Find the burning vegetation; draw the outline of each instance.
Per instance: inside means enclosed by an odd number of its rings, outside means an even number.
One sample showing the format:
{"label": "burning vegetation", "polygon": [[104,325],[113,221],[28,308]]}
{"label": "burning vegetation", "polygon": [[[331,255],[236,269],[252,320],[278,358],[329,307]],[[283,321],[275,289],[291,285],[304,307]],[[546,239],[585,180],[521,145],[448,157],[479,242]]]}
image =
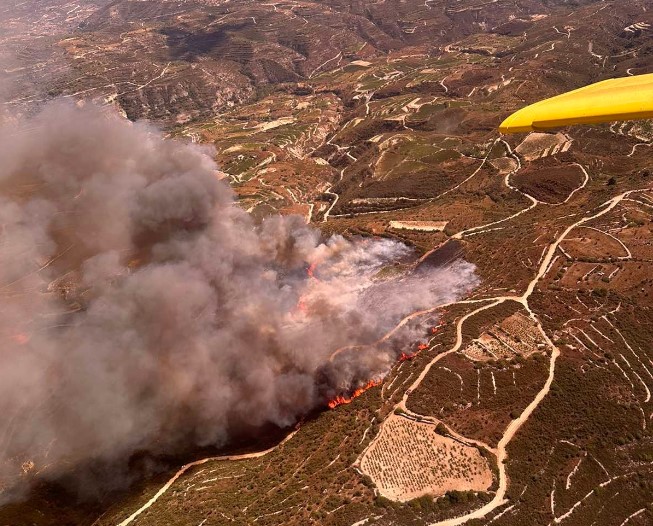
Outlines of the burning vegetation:
{"label": "burning vegetation", "polygon": [[383,380],[371,380],[364,385],[355,389],[350,396],[346,396],[340,395],[328,402],[328,408],[333,409],[344,404],[348,404],[368,390],[381,384]]}
{"label": "burning vegetation", "polygon": [[[33,481],[60,479],[82,495],[90,498],[133,481],[129,460],[137,453],[160,458],[196,447],[223,446],[235,435],[270,425],[288,427],[317,406],[347,403],[380,381],[399,357],[399,351],[425,331],[404,330],[394,336],[393,345],[373,345],[408,313],[459,298],[475,285],[474,267],[463,262],[382,281],[374,279],[382,267],[411,256],[408,246],[386,239],[359,241],[336,236],[325,239],[298,216],[272,216],[258,223],[236,205],[229,185],[217,179],[212,150],[166,139],[148,125],[131,123],[99,109],[55,103],[32,119],[0,128],[0,186],[1,296],[0,353],[0,436],[4,437],[0,468],[0,503],[15,499]],[[365,346],[364,352],[346,352],[331,360],[334,349],[353,344]]]}

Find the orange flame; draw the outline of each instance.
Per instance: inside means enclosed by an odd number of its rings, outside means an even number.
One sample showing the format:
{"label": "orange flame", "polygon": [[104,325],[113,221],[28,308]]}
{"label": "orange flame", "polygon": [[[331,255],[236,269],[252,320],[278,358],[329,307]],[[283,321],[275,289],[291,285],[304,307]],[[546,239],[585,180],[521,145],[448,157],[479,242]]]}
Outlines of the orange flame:
{"label": "orange flame", "polygon": [[445,324],[442,320],[438,324],[432,327],[431,328],[431,334],[437,334],[440,330]]}
{"label": "orange flame", "polygon": [[307,270],[307,275],[311,278],[315,278],[314,274],[317,266],[317,263],[315,262],[310,264]]}
{"label": "orange flame", "polygon": [[[370,380],[367,384],[354,390],[354,391],[350,397],[339,395],[337,396],[327,404],[330,409],[334,409],[340,405],[351,403],[356,398],[372,387],[379,386],[382,382],[382,380]],[[429,348],[429,343],[419,343],[415,352],[411,353],[402,352],[397,360],[400,362],[414,359],[419,353]],[[314,278],[314,272],[317,265],[318,264],[314,263],[308,267],[307,273],[309,277]],[[431,327],[431,334],[437,334],[444,323],[440,322],[437,326]]]}
{"label": "orange flame", "polygon": [[377,386],[381,384],[381,380],[370,380],[367,384],[354,390],[354,391],[350,397],[347,397],[340,395],[328,402],[328,408],[333,409],[340,405],[352,403],[351,402],[355,399],[369,389],[373,387]]}
{"label": "orange flame", "polygon": [[[309,308],[304,297],[300,297],[297,303],[296,307],[297,311],[298,311],[305,315],[309,313]],[[314,274],[317,266],[317,262],[310,263],[306,271],[309,278],[317,280]]]}
{"label": "orange flame", "polygon": [[417,356],[420,352],[429,348],[429,344],[424,343],[417,345],[417,349],[415,352],[411,353],[402,352],[399,357],[398,361],[401,362],[411,360]]}
{"label": "orange flame", "polygon": [[302,298],[300,298],[297,304],[297,310],[304,314],[307,314],[308,312],[308,308],[304,299]]}
{"label": "orange flame", "polygon": [[28,334],[22,333],[18,333],[11,336],[12,340],[20,345],[24,345],[29,342],[30,338]]}

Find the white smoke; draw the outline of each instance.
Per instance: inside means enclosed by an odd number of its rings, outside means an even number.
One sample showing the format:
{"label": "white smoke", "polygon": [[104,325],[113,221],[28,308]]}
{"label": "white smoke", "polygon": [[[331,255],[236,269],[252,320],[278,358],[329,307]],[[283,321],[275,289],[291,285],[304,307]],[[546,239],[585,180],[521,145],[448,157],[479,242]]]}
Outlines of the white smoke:
{"label": "white smoke", "polygon": [[343,354],[330,361],[332,351],[346,345],[373,343],[408,313],[461,297],[476,283],[472,266],[461,261],[448,268],[417,271],[392,279],[378,279],[384,265],[410,257],[409,248],[391,240],[349,240],[336,236],[326,240],[298,217],[272,217],[257,225],[236,205],[231,188],[217,179],[211,149],[164,139],[158,131],[144,124],[133,124],[95,108],[53,102],[34,118],[0,129],[0,412],[0,502],[15,498],[32,480],[64,480],[80,493],[101,491],[130,482],[129,459],[138,451],[153,455],[174,454],[194,446],[222,446],[232,437],[268,424],[287,426],[334,395],[385,374],[413,333],[407,332],[394,345]]}

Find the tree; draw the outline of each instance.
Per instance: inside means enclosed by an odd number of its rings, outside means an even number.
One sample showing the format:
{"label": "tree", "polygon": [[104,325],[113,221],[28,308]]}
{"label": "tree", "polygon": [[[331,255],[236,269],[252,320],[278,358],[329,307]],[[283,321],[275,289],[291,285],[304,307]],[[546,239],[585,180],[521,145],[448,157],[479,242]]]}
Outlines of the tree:
{"label": "tree", "polygon": [[448,435],[448,431],[445,425],[441,422],[440,422],[436,425],[435,432],[440,435],[446,436]]}

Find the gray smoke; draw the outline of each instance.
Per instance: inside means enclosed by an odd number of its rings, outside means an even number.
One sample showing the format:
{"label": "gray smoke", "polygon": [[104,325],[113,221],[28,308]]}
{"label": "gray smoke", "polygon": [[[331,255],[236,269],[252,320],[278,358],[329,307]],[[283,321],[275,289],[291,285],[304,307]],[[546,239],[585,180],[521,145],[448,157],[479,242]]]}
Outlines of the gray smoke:
{"label": "gray smoke", "polygon": [[268,424],[287,426],[331,398],[387,373],[399,352],[425,330],[408,327],[387,343],[341,353],[331,361],[332,351],[347,345],[373,343],[408,313],[458,298],[476,284],[472,265],[461,262],[445,269],[425,270],[383,280],[378,273],[388,264],[411,257],[407,246],[390,240],[347,240],[337,235],[326,240],[298,217],[272,217],[256,225],[236,203],[231,189],[219,180],[210,149],[162,138],[160,132],[145,124],[133,124],[91,106],[80,107],[59,102],[50,104],[35,118],[0,128],[0,493],[0,502],[10,500],[33,481],[65,479],[76,491],[103,491],[129,481],[129,462],[135,453],[174,454],[194,446],[221,446],[234,436]]}

